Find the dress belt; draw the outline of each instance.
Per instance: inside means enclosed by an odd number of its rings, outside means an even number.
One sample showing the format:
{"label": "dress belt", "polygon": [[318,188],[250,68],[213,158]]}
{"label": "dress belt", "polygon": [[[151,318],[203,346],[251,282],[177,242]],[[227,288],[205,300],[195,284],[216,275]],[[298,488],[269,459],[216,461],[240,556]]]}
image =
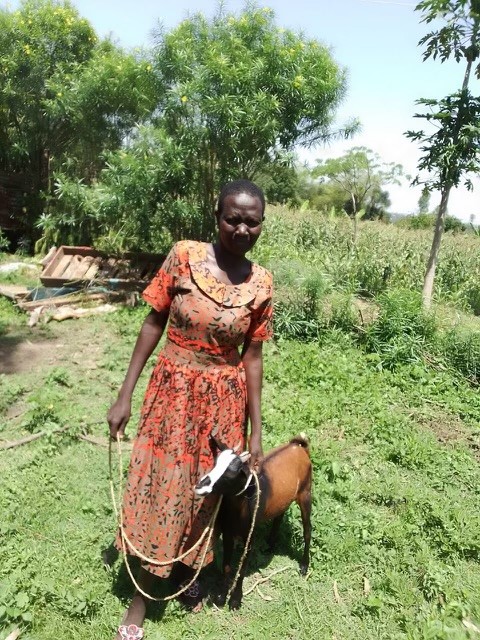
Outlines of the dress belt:
{"label": "dress belt", "polygon": [[225,348],[216,353],[205,351],[195,350],[181,346],[168,339],[167,340],[160,354],[167,358],[184,364],[203,367],[208,366],[237,366],[241,365],[241,359],[238,350],[234,347]]}

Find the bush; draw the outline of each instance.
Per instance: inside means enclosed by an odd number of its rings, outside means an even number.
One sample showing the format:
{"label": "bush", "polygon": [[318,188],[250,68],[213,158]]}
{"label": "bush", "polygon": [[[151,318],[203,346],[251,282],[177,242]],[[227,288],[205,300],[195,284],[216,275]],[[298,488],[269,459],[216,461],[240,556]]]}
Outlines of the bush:
{"label": "bush", "polygon": [[400,227],[407,229],[415,230],[426,229],[430,229],[434,227],[435,221],[435,214],[431,213],[420,213],[420,214],[411,216],[407,216],[400,219],[396,224]]}
{"label": "bush", "polygon": [[393,370],[397,365],[408,364],[423,361],[425,353],[434,347],[437,330],[434,317],[423,310],[421,297],[420,293],[404,290],[394,290],[382,294],[377,300],[380,309],[378,317],[374,321],[367,329],[365,336],[366,350],[379,354],[382,365]]}
{"label": "bush", "polygon": [[475,332],[455,327],[445,333],[440,339],[440,351],[447,363],[458,371],[474,384],[480,384],[480,332]]}

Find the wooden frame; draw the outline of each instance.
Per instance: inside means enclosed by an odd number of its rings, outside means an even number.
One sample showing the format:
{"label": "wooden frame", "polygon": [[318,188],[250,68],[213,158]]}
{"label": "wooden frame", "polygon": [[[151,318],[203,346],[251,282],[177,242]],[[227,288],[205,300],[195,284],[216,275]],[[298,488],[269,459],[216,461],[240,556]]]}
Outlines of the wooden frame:
{"label": "wooden frame", "polygon": [[87,247],[60,246],[57,250],[52,259],[44,269],[40,277],[42,284],[46,287],[60,287],[70,284],[88,284],[105,285],[111,288],[125,290],[143,290],[148,283],[153,277],[163,262],[164,257],[157,254],[143,253],[127,253],[116,256]]}

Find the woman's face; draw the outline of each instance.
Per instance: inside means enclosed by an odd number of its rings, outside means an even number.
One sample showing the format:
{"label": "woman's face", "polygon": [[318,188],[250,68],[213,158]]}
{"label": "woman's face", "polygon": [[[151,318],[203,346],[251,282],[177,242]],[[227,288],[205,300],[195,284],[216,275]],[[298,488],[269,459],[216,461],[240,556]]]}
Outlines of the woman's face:
{"label": "woman's face", "polygon": [[224,248],[234,255],[243,256],[252,249],[261,233],[263,220],[262,205],[259,199],[246,193],[228,195],[224,200],[222,212],[217,214],[217,221],[219,233],[219,239]]}

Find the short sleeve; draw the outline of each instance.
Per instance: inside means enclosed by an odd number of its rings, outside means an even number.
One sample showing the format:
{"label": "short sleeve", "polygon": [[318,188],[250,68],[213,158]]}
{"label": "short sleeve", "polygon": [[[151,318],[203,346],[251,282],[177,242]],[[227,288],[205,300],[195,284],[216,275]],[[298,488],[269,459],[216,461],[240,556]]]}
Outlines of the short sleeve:
{"label": "short sleeve", "polygon": [[169,310],[172,301],[175,288],[175,278],[178,274],[180,263],[179,246],[175,243],[162,265],[152,280],[147,286],[142,294],[143,299],[154,309],[159,312]]}
{"label": "short sleeve", "polygon": [[250,327],[247,336],[253,341],[265,341],[273,338],[273,306],[272,295],[273,291],[272,282],[272,277],[269,272],[265,272],[265,281],[262,290],[263,295],[259,305],[253,309]]}

